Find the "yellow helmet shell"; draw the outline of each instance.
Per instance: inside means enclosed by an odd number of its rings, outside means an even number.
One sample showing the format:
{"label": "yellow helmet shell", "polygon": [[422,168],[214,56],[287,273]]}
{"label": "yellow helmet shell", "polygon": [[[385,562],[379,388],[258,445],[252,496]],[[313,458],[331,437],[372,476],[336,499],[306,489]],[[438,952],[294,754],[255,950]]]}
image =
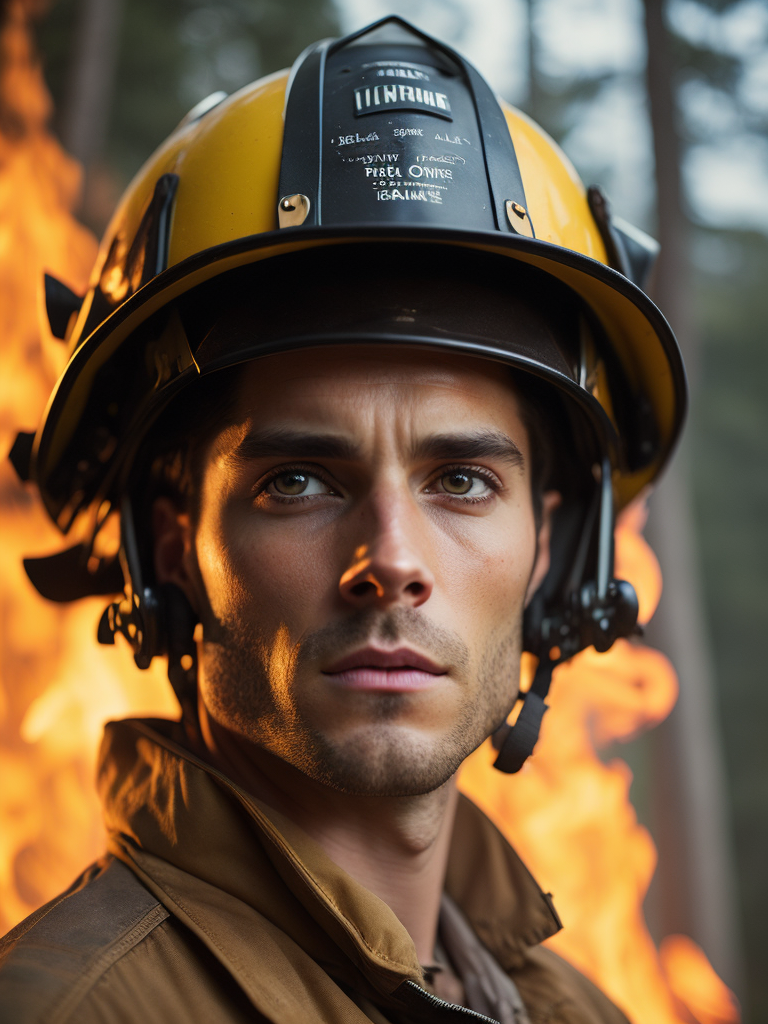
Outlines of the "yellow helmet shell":
{"label": "yellow helmet shell", "polygon": [[[318,193],[309,198],[300,189],[286,196],[283,180],[288,174],[286,121],[294,126],[302,115],[297,73],[281,72],[252,84],[204,111],[193,111],[138,172],[120,203],[105,234],[85,299],[69,330],[70,361],[53,395],[34,444],[30,469],[51,515],[65,531],[80,510],[95,502],[117,502],[120,464],[135,448],[138,419],[122,415],[119,429],[108,419],[120,398],[105,393],[104,371],[128,349],[149,368],[143,399],[155,408],[204,369],[177,326],[148,344],[141,333],[152,317],[195,288],[235,269],[294,252],[354,244],[376,246],[408,243],[483,251],[514,265],[526,263],[563,283],[580,297],[612,355],[608,361],[592,343],[582,347],[581,363],[566,374],[544,365],[539,369],[616,435],[612,458],[616,504],[623,506],[659,473],[678,436],[686,404],[684,372],[675,340],[662,315],[639,287],[616,268],[616,237],[609,223],[599,224],[582,182],[560,148],[526,114],[495,100],[477,72],[464,62],[462,68],[475,104],[491,198],[478,205],[478,219],[430,221],[433,211],[414,203],[410,219],[403,212],[406,204],[379,203],[370,221],[353,214],[327,218]],[[426,97],[426,90],[394,81],[406,105],[356,119],[346,137],[329,120],[325,130],[341,161],[339,173],[350,174],[346,155],[386,124],[415,124],[398,131],[443,131],[458,160],[463,159],[450,135],[460,124],[443,113],[408,106],[407,96]],[[627,411],[615,408],[609,363],[620,368],[633,402],[643,401],[650,425],[645,456],[628,459],[621,456]],[[515,199],[493,186],[493,176],[509,153],[519,169],[520,188]],[[281,228],[278,210],[305,201],[312,214],[302,221],[301,212]],[[318,45],[299,67],[340,52],[342,42]],[[383,75],[399,62],[381,60],[360,65]],[[451,58],[440,56],[456,98],[460,74],[445,69]],[[409,74],[427,76],[423,64],[400,62]],[[498,359],[516,362],[506,342],[498,348]],[[293,172],[304,173],[302,161],[293,158]],[[472,189],[461,201],[474,202]]]}

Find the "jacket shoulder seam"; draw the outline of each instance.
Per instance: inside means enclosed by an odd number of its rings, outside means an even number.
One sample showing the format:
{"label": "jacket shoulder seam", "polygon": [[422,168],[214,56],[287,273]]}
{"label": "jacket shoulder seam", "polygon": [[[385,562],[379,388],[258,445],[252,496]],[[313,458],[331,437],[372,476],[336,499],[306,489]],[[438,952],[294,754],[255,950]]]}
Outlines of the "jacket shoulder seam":
{"label": "jacket shoulder seam", "polygon": [[9,952],[11,952],[16,944],[23,941],[27,935],[70,897],[76,894],[89,883],[92,871],[100,866],[98,861],[83,872],[70,887],[32,913],[25,919],[21,921],[6,934],[0,938],[0,966]]}
{"label": "jacket shoulder seam", "polygon": [[76,1018],[75,1009],[107,970],[169,916],[168,911],[127,866],[113,858],[86,871],[66,892],[14,929],[3,943],[2,969],[0,973],[0,1021],[16,1021],[28,1024],[66,1024]]}
{"label": "jacket shoulder seam", "polygon": [[164,905],[158,903],[132,928],[111,947],[97,956],[79,978],[73,987],[64,995],[59,1004],[54,1007],[53,1012],[43,1018],[44,1024],[65,1024],[98,980],[123,956],[139,943],[158,925],[170,916]]}

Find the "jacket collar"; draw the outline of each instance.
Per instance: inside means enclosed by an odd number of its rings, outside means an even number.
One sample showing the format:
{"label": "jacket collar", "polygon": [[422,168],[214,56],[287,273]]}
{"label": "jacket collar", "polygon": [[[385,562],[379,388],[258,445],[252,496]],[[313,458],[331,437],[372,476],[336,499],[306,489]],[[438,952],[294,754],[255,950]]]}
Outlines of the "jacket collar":
{"label": "jacket collar", "polygon": [[[216,770],[176,743],[177,725],[163,720],[129,720],[108,724],[99,757],[98,778],[111,851],[130,864],[152,890],[174,903],[176,913],[194,923],[194,906],[204,906],[208,926],[220,918],[218,942],[238,944],[237,930],[226,926],[227,917],[245,904],[295,943],[331,976],[363,993],[389,995],[406,980],[421,984],[422,974],[410,936],[388,906],[336,865],[316,842],[284,816],[260,803]],[[554,934],[561,925],[551,904],[502,835],[474,804],[464,797],[459,800],[445,887],[500,965],[508,971],[521,963],[527,948]],[[230,949],[229,960],[237,962],[238,950]]]}

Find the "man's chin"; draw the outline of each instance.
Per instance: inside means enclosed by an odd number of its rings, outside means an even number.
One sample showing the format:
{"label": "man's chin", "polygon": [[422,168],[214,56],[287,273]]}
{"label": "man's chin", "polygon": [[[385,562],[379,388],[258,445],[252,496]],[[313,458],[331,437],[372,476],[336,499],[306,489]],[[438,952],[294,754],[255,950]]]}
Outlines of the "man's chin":
{"label": "man's chin", "polygon": [[316,780],[350,796],[407,797],[425,795],[443,786],[456,772],[463,761],[486,737],[481,735],[474,744],[466,735],[460,738],[430,735],[416,729],[384,726],[380,723],[358,729],[343,737],[313,734],[296,766]]}

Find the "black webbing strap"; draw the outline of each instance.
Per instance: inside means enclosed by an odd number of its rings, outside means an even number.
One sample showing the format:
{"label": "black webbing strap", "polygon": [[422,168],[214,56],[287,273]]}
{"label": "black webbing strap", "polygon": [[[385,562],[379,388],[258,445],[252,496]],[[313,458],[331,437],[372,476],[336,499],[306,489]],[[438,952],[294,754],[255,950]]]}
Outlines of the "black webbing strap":
{"label": "black webbing strap", "polygon": [[515,723],[511,726],[507,725],[498,747],[499,753],[494,763],[495,768],[507,774],[513,774],[519,771],[532,752],[538,739],[542,720],[548,707],[544,702],[550,686],[555,663],[548,659],[541,658],[530,689],[523,697],[523,706]]}
{"label": "black webbing strap", "polygon": [[320,224],[322,95],[325,61],[330,40],[325,40],[308,47],[295,61],[288,86],[285,116],[285,127],[282,151],[278,199],[300,193],[306,195],[310,202],[308,215],[303,222],[304,226]]}

